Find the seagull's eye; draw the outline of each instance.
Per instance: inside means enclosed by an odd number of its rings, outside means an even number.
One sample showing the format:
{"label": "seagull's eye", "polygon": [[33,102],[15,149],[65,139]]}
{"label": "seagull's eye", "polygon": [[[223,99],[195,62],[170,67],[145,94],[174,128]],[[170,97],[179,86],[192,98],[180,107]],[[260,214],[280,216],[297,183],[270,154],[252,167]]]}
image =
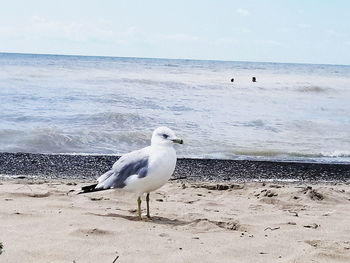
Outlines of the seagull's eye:
{"label": "seagull's eye", "polygon": [[166,134],[162,134],[162,136],[165,140],[166,139],[170,136]]}

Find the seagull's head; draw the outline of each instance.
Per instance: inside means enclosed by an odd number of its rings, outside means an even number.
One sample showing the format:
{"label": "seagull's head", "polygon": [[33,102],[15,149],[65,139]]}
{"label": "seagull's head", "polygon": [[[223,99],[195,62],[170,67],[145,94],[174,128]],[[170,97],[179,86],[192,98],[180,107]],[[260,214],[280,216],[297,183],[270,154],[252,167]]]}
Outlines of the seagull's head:
{"label": "seagull's head", "polygon": [[156,129],[155,129],[152,135],[151,144],[154,145],[172,145],[175,143],[183,144],[183,140],[177,137],[174,132],[170,128],[164,127],[160,127]]}

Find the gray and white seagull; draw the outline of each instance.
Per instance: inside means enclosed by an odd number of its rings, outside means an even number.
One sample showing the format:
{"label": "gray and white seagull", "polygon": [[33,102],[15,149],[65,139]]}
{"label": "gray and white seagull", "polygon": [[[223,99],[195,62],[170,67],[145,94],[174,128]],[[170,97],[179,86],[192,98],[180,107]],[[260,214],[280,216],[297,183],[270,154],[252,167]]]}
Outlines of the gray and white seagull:
{"label": "gray and white seagull", "polygon": [[173,146],[176,143],[182,144],[183,140],[177,137],[173,131],[166,127],[159,127],[153,131],[150,146],[125,154],[116,161],[111,169],[99,177],[96,184],[82,187],[82,193],[86,193],[110,189],[121,188],[136,193],[138,197],[137,201],[138,205],[138,216],[141,220],[141,198],[144,193],[147,193],[146,197],[147,207],[147,217],[150,217],[149,204],[149,196],[151,192],[161,187],[169,180],[175,169],[177,159],[175,150]]}

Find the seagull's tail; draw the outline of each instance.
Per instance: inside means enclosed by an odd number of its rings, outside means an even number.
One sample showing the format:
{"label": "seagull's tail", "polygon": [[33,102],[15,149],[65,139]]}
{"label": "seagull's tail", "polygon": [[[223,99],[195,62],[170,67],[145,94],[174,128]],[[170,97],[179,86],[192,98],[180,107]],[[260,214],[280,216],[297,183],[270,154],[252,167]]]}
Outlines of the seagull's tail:
{"label": "seagull's tail", "polygon": [[81,189],[82,191],[77,194],[82,194],[87,193],[99,191],[104,190],[102,189],[96,189],[97,184],[98,183],[82,187]]}

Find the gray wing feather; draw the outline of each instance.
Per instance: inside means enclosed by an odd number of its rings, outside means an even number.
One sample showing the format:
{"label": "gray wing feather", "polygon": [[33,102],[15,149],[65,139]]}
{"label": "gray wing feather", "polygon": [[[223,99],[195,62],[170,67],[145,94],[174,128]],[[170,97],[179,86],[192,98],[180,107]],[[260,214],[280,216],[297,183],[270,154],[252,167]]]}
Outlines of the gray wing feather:
{"label": "gray wing feather", "polygon": [[113,169],[112,169],[108,171],[102,175],[97,179],[98,183],[100,183],[104,181],[108,178],[113,175]]}
{"label": "gray wing feather", "polygon": [[149,156],[142,150],[137,150],[139,151],[134,151],[124,155],[119,159],[114,164],[111,170],[102,175],[98,179],[98,184],[95,189],[121,188],[126,186],[125,182],[127,179],[129,177],[136,174],[141,178],[147,176]]}

